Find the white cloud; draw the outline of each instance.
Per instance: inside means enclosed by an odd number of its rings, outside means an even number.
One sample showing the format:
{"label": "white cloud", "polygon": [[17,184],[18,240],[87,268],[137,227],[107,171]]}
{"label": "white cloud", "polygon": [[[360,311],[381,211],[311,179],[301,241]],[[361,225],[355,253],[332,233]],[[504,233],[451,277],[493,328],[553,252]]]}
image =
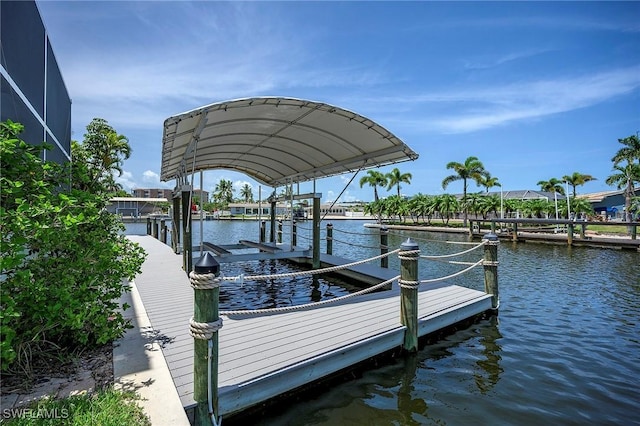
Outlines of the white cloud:
{"label": "white cloud", "polygon": [[[402,114],[411,118],[398,117],[386,120],[410,128],[448,133],[466,133],[503,125],[522,120],[530,120],[592,106],[640,90],[640,66],[621,69],[578,77],[569,77],[554,79],[522,82],[478,88],[470,87],[463,90],[427,94],[391,99],[387,98],[383,101],[398,103],[403,102],[412,104],[411,112]],[[438,109],[445,112],[435,112],[431,109]]]}
{"label": "white cloud", "polygon": [[142,180],[146,183],[156,184],[160,184],[160,179],[158,174],[150,170],[146,170],[143,174]]}
{"label": "white cloud", "polygon": [[133,174],[127,171],[123,171],[122,176],[116,176],[115,179],[116,183],[120,184],[127,193],[131,193],[133,189],[139,187],[133,179]]}

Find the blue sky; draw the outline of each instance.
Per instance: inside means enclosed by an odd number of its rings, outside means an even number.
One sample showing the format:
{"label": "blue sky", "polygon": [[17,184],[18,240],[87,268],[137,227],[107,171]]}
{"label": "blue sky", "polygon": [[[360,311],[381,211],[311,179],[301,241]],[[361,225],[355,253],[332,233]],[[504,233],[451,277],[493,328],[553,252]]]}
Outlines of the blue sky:
{"label": "blue sky", "polygon": [[[37,2],[72,100],[72,137],[80,141],[92,117],[103,117],[120,133],[127,136],[133,149],[120,182],[128,189],[136,187],[173,187],[175,182],[159,183],[163,121],[168,117],[218,101],[253,96],[286,96],[330,103],[371,118],[394,133],[421,156],[417,161],[398,164],[399,170],[413,174],[412,183],[401,188],[404,195],[444,193],[441,182],[450,173],[445,164],[476,155],[492,175],[498,177],[505,190],[538,189],[536,182],[577,172],[590,174],[599,179],[578,188],[578,194],[612,189],[603,182],[611,173],[611,158],[621,146],[617,140],[640,132],[640,2],[237,2],[89,2],[41,1]],[[225,170],[206,171],[204,189],[211,191],[220,179],[232,180],[237,186],[250,183],[258,195],[258,184],[245,175]],[[316,190],[323,193],[323,202],[335,199],[352,176],[346,175],[316,181]],[[361,171],[339,201],[372,200],[372,188],[359,186]],[[461,181],[448,186],[447,192],[462,192]],[[312,191],[312,183],[300,184],[301,192]]]}

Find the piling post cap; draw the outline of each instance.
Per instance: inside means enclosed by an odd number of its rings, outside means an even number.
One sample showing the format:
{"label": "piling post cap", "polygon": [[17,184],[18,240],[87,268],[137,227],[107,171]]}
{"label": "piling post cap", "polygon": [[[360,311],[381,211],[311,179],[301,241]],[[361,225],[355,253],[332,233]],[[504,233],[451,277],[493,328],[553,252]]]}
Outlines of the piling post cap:
{"label": "piling post cap", "polygon": [[382,226],[378,229],[380,229],[380,232],[387,232],[387,233],[389,232],[387,227],[386,226]]}
{"label": "piling post cap", "polygon": [[402,243],[400,247],[402,251],[418,250],[419,248],[418,244],[415,242],[409,237],[406,241]]}
{"label": "piling post cap", "polygon": [[200,274],[214,274],[218,275],[220,268],[219,264],[210,252],[207,251],[198,261],[194,266],[194,272]]}
{"label": "piling post cap", "polygon": [[499,240],[497,235],[493,233],[488,233],[483,236],[483,240],[486,240],[492,242],[498,242]]}

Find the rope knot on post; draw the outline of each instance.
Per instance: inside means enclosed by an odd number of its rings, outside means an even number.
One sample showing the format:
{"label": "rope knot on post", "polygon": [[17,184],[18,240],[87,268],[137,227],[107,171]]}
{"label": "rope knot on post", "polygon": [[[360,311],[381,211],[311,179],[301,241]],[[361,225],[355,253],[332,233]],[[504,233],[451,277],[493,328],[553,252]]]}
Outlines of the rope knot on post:
{"label": "rope knot on post", "polygon": [[209,340],[213,337],[214,333],[222,328],[223,324],[223,319],[219,317],[217,321],[205,323],[196,322],[192,316],[189,322],[190,327],[189,331],[191,336],[196,339],[203,340]]}
{"label": "rope knot on post", "polygon": [[401,248],[400,253],[399,251],[398,258],[401,260],[409,260],[407,261],[417,260],[420,256],[420,250],[405,250]]}
{"label": "rope knot on post", "polygon": [[420,285],[420,281],[416,281],[399,279],[398,283],[401,288],[413,289],[417,289]]}
{"label": "rope knot on post", "polygon": [[220,282],[224,279],[212,273],[199,274],[193,271],[188,274],[189,275],[191,286],[194,290],[211,290],[220,287]]}

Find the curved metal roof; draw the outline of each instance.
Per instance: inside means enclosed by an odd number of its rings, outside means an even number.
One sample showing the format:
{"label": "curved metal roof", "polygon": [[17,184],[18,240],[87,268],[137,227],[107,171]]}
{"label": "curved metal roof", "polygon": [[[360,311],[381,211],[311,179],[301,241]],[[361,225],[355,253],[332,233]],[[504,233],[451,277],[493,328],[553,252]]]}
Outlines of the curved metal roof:
{"label": "curved metal roof", "polygon": [[371,167],[380,166],[416,159],[418,155],[388,130],[368,118],[347,110],[324,103],[298,99],[278,97],[258,97],[219,102],[167,118],[164,123],[162,157],[161,180],[165,181],[184,176],[194,171],[216,169],[229,169],[239,171],[266,185],[273,187],[282,186],[292,181],[301,182]]}

